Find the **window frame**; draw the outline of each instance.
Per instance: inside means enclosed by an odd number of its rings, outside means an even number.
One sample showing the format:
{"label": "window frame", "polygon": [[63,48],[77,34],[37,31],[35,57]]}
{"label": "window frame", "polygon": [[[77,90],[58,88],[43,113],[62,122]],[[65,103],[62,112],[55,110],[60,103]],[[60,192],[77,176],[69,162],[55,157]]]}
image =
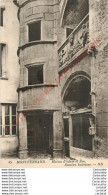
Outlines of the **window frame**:
{"label": "window frame", "polygon": [[[66,39],[69,37],[73,30],[72,28],[68,27],[66,27]],[[70,31],[68,35],[68,30],[72,31],[71,32]]]}
{"label": "window frame", "polygon": [[[43,85],[44,83],[44,64],[34,64],[27,66],[28,72],[27,77],[28,75],[28,81],[27,85],[30,86],[35,85]],[[39,68],[37,67],[42,67],[43,69],[43,82],[39,84],[38,83],[32,84],[30,85],[29,82],[29,69],[32,68]]]}
{"label": "window frame", "polygon": [[[41,41],[42,39],[42,21],[40,20],[36,20],[32,21],[28,23],[27,22],[28,30],[28,41],[29,43],[37,41]],[[40,39],[32,41],[30,41],[29,36],[29,25],[34,24],[39,22],[40,24]]]}
{"label": "window frame", "polygon": [[[0,7],[0,27],[4,27],[4,13],[5,7]],[[1,16],[2,16],[2,17],[1,18]]]}
{"label": "window frame", "polygon": [[0,75],[0,79],[5,78],[3,79],[7,79],[7,72],[6,68],[7,58],[7,47],[6,43],[0,43],[0,51],[1,55],[0,64],[0,72],[1,70]]}
{"label": "window frame", "polygon": [[[2,125],[1,133],[0,137],[12,137],[17,136],[18,128],[17,127],[17,123],[16,125],[12,125],[12,116],[16,116],[16,121],[17,119],[17,104],[12,103],[14,104],[10,104],[6,103],[6,104],[1,104],[1,108],[2,112],[1,117],[2,115],[1,119],[2,117],[2,123],[1,127]],[[10,130],[9,131],[9,135],[4,134],[7,133],[5,132],[6,128],[6,126],[9,126],[5,124],[5,117],[8,116],[7,114],[6,116],[5,110],[7,104],[9,106],[9,117],[10,121],[9,124]],[[12,115],[12,107],[13,105],[16,106],[16,115]],[[12,127],[15,126],[16,126],[16,134],[12,134]]]}

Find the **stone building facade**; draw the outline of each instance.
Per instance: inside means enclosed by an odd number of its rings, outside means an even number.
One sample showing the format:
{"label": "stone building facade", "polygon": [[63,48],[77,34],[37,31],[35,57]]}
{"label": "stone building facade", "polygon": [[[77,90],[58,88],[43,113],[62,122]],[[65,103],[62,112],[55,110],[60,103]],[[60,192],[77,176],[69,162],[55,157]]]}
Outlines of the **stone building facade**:
{"label": "stone building facade", "polygon": [[[108,157],[108,127],[107,120],[108,108],[107,99],[108,95],[107,78],[108,73],[107,64],[107,45],[108,47],[107,30],[107,6],[108,6],[107,1],[78,1],[62,1],[61,10],[61,23],[62,27],[67,27],[72,29],[72,32],[70,36],[64,43],[59,50],[60,61],[60,65],[59,72],[64,71],[65,67],[71,66],[70,72],[65,76],[61,85],[61,91],[62,99],[64,103],[65,107],[64,112],[64,118],[69,121],[69,155],[72,157],[76,156],[80,156],[103,157]],[[71,44],[71,46],[68,45]],[[86,130],[89,129],[89,131]]]}
{"label": "stone building facade", "polygon": [[108,73],[107,62],[107,50],[108,46],[107,31],[107,21],[108,9],[107,0],[95,0],[97,1],[89,0],[30,0],[20,0],[15,2],[20,26],[19,37],[19,45],[17,53],[19,58],[20,68],[20,73],[19,86],[17,90],[18,94],[18,104],[17,109],[18,113],[17,120],[19,131],[19,150],[18,152],[19,158],[26,158],[34,152],[51,154],[55,158],[59,158],[67,156],[73,158],[77,158],[78,156],[87,157],[101,157],[105,158],[108,157],[108,100],[108,94],[107,77]]}
{"label": "stone building facade", "polygon": [[[0,135],[1,153],[4,154],[11,154],[15,153],[18,149],[18,127],[11,121],[15,120],[16,116],[17,109],[18,95],[16,90],[19,85],[19,73],[20,69],[18,61],[17,50],[17,49],[19,45],[19,22],[17,16],[17,14],[18,8],[14,5],[12,0],[8,1],[4,0],[0,1],[0,104],[1,102],[0,109]],[[10,131],[11,127],[14,130]]]}

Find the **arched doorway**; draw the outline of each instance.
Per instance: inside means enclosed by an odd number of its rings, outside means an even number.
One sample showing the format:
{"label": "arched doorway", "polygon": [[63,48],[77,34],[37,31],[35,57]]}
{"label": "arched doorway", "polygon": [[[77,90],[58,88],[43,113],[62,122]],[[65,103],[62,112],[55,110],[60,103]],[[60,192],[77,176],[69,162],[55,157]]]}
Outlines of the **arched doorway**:
{"label": "arched doorway", "polygon": [[80,1],[72,0],[64,0],[64,2],[62,4],[61,12],[60,23],[61,27],[65,27],[66,29],[66,33],[68,38],[69,35],[87,15],[89,12],[89,1],[87,0],[78,0]]}
{"label": "arched doorway", "polygon": [[64,124],[64,137],[65,153],[67,157],[68,155],[73,158],[76,158],[76,156],[91,157],[93,156],[93,140],[92,142],[93,136],[89,135],[90,122],[89,121],[92,113],[91,106],[91,98],[90,94],[91,88],[91,84],[90,80],[87,76],[81,75],[77,75],[69,81],[65,89],[63,96],[63,104],[64,110],[63,108]]}

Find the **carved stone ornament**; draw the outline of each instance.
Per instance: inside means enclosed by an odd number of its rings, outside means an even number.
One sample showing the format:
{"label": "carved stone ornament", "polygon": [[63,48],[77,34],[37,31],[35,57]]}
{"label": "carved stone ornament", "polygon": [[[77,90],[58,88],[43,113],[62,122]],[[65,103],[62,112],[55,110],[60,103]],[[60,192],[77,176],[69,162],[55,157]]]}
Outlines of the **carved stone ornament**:
{"label": "carved stone ornament", "polygon": [[82,34],[80,38],[81,40],[82,38],[82,44],[84,48],[85,46],[89,41],[89,34],[88,29],[85,23],[84,25],[83,23],[82,27],[83,31],[82,29]]}
{"label": "carved stone ornament", "polygon": [[69,37],[70,46],[74,45],[73,44],[74,37],[72,33]]}
{"label": "carved stone ornament", "polygon": [[63,62],[63,57],[66,53],[66,51],[64,51],[64,48],[59,55],[59,66],[63,66],[61,65],[65,62]]}
{"label": "carved stone ornament", "polygon": [[94,115],[90,115],[89,118],[90,127],[89,128],[89,135],[96,135],[96,130],[95,123],[95,119]]}
{"label": "carved stone ornament", "polygon": [[73,55],[77,53],[82,47],[82,45],[79,41],[74,45],[73,50]]}
{"label": "carved stone ornament", "polygon": [[63,62],[63,59],[61,54],[59,54],[59,66],[62,66]]}

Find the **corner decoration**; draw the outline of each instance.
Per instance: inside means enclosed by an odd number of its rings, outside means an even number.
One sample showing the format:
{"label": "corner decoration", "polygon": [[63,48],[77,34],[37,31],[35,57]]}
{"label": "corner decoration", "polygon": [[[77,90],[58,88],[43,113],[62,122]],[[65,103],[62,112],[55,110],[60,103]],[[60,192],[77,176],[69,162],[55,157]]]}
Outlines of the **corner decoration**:
{"label": "corner decoration", "polygon": [[91,114],[89,117],[89,121],[90,125],[89,130],[89,135],[93,135],[92,136],[96,135],[96,129],[95,120],[95,116]]}
{"label": "corner decoration", "polygon": [[81,39],[83,39],[82,44],[84,48],[86,44],[89,43],[89,32],[87,26],[87,24],[83,24],[82,27],[82,34],[80,38]]}
{"label": "corner decoration", "polygon": [[94,137],[93,141],[94,139],[94,148],[95,150],[99,150],[99,149],[101,146],[104,140],[102,140],[102,139],[98,137],[96,129],[96,126],[95,117],[92,113],[89,117],[89,121],[90,125],[89,130],[89,135],[93,136]]}

